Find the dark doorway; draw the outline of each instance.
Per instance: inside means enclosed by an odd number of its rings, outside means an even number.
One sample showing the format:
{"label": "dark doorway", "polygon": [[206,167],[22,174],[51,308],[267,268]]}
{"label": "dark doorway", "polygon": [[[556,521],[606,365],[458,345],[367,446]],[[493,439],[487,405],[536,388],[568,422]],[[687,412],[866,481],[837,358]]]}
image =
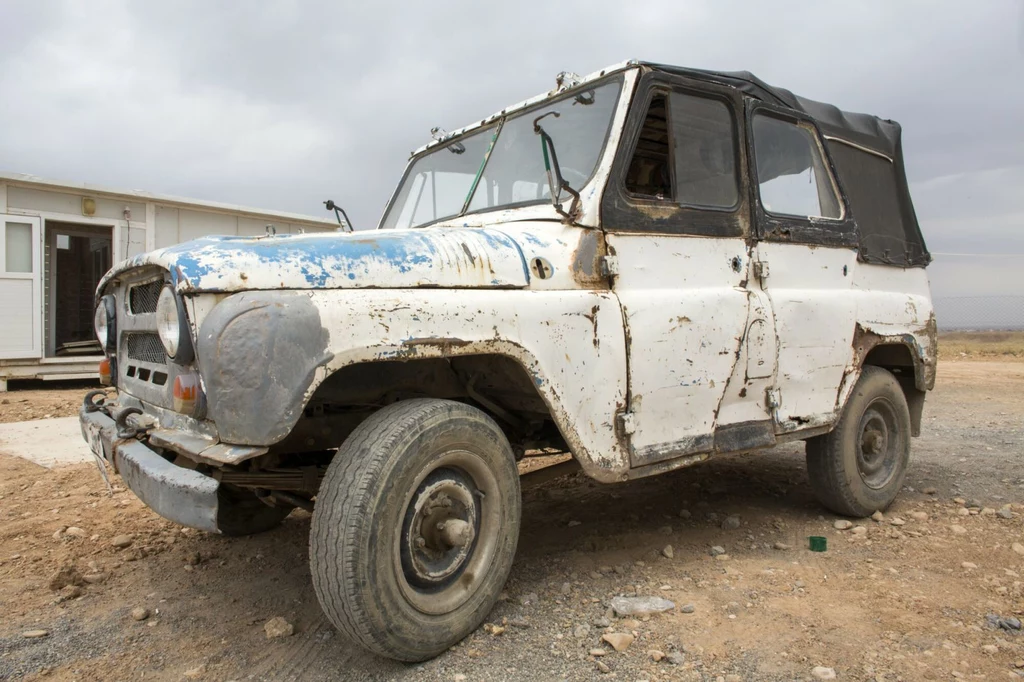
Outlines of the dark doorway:
{"label": "dark doorway", "polygon": [[47,331],[47,357],[93,356],[103,354],[93,331],[94,293],[100,278],[112,266],[112,227],[75,224],[46,220],[45,229],[44,267],[45,295],[45,327]]}

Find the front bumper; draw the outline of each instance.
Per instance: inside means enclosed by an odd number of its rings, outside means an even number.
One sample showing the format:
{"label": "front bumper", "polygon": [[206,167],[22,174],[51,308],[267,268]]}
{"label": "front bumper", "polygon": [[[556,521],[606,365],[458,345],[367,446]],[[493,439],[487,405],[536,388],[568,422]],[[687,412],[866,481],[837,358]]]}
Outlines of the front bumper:
{"label": "front bumper", "polygon": [[136,438],[123,438],[118,435],[119,428],[112,417],[99,408],[86,404],[80,410],[80,423],[83,436],[95,455],[118,473],[126,485],[148,506],[165,518],[183,525],[211,532],[218,532],[218,481],[199,472],[174,465],[158,453]]}

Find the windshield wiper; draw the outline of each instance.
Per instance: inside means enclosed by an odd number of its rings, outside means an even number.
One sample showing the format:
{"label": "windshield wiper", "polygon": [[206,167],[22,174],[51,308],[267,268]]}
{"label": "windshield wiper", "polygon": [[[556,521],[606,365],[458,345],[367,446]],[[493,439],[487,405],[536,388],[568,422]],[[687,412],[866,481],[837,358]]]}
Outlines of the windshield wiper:
{"label": "windshield wiper", "polygon": [[[534,119],[533,124],[534,133],[541,137],[545,171],[547,175],[552,204],[557,213],[567,219],[570,223],[574,223],[578,217],[581,206],[581,197],[562,176],[553,139],[539,124],[540,120],[548,116],[561,117],[557,111],[552,110]],[[560,198],[563,189],[572,196],[573,200],[568,213],[562,208]]]}

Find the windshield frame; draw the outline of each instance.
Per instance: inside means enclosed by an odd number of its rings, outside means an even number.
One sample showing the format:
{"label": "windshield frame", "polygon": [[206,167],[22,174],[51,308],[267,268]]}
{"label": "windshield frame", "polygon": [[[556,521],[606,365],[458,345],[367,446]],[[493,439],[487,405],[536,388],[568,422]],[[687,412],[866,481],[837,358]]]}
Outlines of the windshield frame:
{"label": "windshield frame", "polygon": [[[436,144],[428,145],[410,157],[402,176],[387,204],[376,229],[420,229],[448,221],[479,214],[541,205],[552,206],[550,197],[513,202],[469,211],[469,206],[479,183],[485,172],[495,145],[507,120],[527,116],[539,109],[551,106],[607,84],[617,82],[619,86],[615,101],[612,106],[607,128],[602,138],[601,145],[597,151],[595,164],[585,182],[579,187],[573,187],[578,193],[590,185],[598,174],[614,132],[618,112],[621,106],[623,94],[629,85],[622,70],[597,79],[587,81],[557,94],[540,98],[526,106],[512,110],[504,109],[501,113],[483,120],[479,124],[445,138]],[[456,214],[406,228],[389,228],[384,226],[404,185],[409,179],[415,163],[427,155],[438,152],[470,135],[479,133],[492,130],[491,140],[461,211]],[[553,218],[561,219],[552,209]]]}

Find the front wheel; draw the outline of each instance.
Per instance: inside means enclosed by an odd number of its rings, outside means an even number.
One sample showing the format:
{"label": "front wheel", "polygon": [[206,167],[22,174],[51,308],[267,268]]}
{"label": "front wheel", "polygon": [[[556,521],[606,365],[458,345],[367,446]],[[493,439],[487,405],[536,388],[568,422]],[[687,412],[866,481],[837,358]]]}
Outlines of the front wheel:
{"label": "front wheel", "polygon": [[879,367],[865,366],[834,430],[825,435],[810,439],[806,443],[806,458],[809,478],[815,495],[824,506],[837,513],[853,517],[864,517],[890,506],[900,490],[909,463],[911,424],[909,410],[899,383],[891,373]]}
{"label": "front wheel", "polygon": [[377,654],[404,661],[422,661],[441,653],[476,629],[494,606],[510,571],[518,539],[521,505],[518,473],[511,447],[497,424],[481,411],[458,402],[416,398],[384,407],[361,424],[346,440],[333,459],[319,490],[310,533],[310,562],[313,585],[325,614],[343,634]]}

